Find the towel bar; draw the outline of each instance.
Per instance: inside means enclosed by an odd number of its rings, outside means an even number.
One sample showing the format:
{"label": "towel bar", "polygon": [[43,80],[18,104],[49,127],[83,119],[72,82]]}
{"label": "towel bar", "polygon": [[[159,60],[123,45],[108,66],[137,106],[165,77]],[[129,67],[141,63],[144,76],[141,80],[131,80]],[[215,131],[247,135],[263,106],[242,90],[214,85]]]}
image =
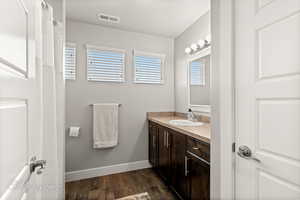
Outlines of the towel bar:
{"label": "towel bar", "polygon": [[[89,106],[92,106],[96,104],[94,104],[89,104]],[[119,108],[122,104],[118,104]]]}

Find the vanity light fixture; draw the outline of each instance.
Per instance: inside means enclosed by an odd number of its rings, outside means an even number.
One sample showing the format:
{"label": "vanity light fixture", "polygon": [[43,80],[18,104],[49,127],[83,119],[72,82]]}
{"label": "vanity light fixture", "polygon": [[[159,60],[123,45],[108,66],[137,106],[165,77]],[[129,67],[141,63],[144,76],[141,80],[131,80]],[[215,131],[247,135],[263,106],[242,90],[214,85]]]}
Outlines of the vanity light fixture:
{"label": "vanity light fixture", "polygon": [[199,49],[199,45],[195,43],[194,42],[191,46],[191,48],[193,51],[197,51]]}
{"label": "vanity light fixture", "polygon": [[188,46],[185,50],[186,55],[187,54],[191,54],[192,53],[192,49],[189,47]]}
{"label": "vanity light fixture", "polygon": [[191,46],[186,48],[185,51],[186,54],[193,54],[201,50],[210,46],[211,42],[211,35],[208,35],[204,38],[206,39],[201,39],[196,43],[191,44]]}
{"label": "vanity light fixture", "polygon": [[202,39],[198,41],[198,45],[199,45],[201,49],[205,47],[206,43],[204,39],[203,41]]}

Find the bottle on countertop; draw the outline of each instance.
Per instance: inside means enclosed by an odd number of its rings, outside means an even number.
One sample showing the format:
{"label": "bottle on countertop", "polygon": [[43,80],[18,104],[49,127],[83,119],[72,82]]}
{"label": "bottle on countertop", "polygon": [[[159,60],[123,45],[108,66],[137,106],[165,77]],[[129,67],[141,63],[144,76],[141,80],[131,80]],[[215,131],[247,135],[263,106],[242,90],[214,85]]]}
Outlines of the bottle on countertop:
{"label": "bottle on countertop", "polygon": [[191,109],[189,107],[187,114],[187,119],[191,121],[193,121],[193,114]]}

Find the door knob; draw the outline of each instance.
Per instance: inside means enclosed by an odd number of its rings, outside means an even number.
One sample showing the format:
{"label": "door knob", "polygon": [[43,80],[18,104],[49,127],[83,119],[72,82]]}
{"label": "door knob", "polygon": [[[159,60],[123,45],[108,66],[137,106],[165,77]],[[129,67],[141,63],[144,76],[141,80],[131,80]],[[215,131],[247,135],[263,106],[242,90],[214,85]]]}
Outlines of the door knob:
{"label": "door knob", "polygon": [[252,156],[252,152],[250,148],[244,145],[240,146],[238,151],[237,154],[241,157],[247,159],[249,159],[250,161],[250,159],[260,163],[261,161],[258,159]]}
{"label": "door knob", "polygon": [[34,157],[31,159],[30,168],[30,172],[31,174],[35,172],[35,170],[38,175],[42,173],[45,168],[46,164],[46,160],[36,160],[36,157]]}

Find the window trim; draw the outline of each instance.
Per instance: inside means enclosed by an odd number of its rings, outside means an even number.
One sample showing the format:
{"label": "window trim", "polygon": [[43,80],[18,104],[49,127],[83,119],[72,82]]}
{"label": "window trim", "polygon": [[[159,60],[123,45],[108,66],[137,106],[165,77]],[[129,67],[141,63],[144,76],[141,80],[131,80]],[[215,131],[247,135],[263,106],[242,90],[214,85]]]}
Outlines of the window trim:
{"label": "window trim", "polygon": [[[118,84],[121,83],[125,83],[126,81],[126,64],[127,64],[126,60],[127,55],[126,54],[126,50],[122,49],[107,47],[103,46],[99,46],[88,44],[85,45],[86,49],[86,79],[88,82],[92,82],[109,83],[114,83]],[[108,51],[115,52],[123,54],[123,65],[122,69],[123,73],[123,76],[121,81],[109,80],[89,80],[88,73],[88,50],[90,49],[102,51]]]}
{"label": "window trim", "polygon": [[[78,79],[77,74],[78,69],[77,68],[77,44],[73,42],[67,42],[65,43],[64,54],[64,58],[63,56],[64,61],[63,76],[65,81],[76,81]],[[75,48],[75,78],[73,79],[68,79],[66,78],[65,65],[65,48],[68,48],[66,47]]]}
{"label": "window trim", "polygon": [[[132,62],[133,68],[133,83],[138,84],[163,85],[165,82],[165,70],[166,60],[166,56],[165,54],[153,53],[142,51],[138,51],[140,50],[133,49],[133,59],[132,57],[133,64]],[[135,56],[137,55],[146,56],[160,58],[162,62],[161,65],[161,79],[160,83],[144,82],[140,82],[136,80],[136,69]]]}

